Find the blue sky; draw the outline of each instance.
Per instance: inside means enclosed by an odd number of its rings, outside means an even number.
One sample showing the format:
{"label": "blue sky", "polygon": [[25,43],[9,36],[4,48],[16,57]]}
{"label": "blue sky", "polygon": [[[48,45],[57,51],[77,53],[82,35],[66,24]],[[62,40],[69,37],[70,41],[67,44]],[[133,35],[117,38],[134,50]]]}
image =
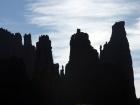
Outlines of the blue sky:
{"label": "blue sky", "polygon": [[139,13],[140,8],[139,3],[140,5],[140,0],[0,0],[0,27],[4,27],[13,32],[30,33],[32,34],[33,44],[38,40],[38,36],[42,34],[48,34],[52,42],[54,61],[62,64],[66,64],[68,60],[69,56],[69,42],[71,35],[75,32],[77,28],[81,28],[83,31],[88,33],[92,45],[98,50],[100,45],[108,41],[111,35],[111,27],[116,21],[125,20],[126,22],[126,28],[128,39],[130,43],[130,46],[132,54],[134,68],[135,80],[135,84],[136,88],[137,96],[140,97],[140,55],[139,57],[140,51],[140,11]]}

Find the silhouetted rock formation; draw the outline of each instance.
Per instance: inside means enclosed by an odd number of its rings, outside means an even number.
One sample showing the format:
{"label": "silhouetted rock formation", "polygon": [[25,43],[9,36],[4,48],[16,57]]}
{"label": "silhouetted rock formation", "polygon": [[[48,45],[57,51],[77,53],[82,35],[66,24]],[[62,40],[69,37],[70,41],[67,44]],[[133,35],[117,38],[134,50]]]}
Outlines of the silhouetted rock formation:
{"label": "silhouetted rock formation", "polygon": [[18,34],[18,33],[14,35],[14,34],[2,28],[0,28],[0,58],[8,58],[14,56],[16,56],[14,55],[19,53],[15,51],[19,51],[18,48],[22,46],[20,41],[22,40],[20,34]]}
{"label": "silhouetted rock formation", "polygon": [[126,35],[125,28],[124,29],[125,22],[121,21],[122,22],[116,22],[112,27],[112,35],[109,42],[105,44],[103,50],[102,49],[100,53],[101,53],[100,58],[102,64],[102,68],[103,72],[101,73],[104,81],[102,83],[104,88],[101,90],[103,98],[104,99],[100,99],[104,102],[107,102],[107,104],[126,105],[134,105],[136,101],[136,98],[134,84],[134,78],[133,73],[132,60],[130,52],[129,45]]}
{"label": "silhouetted rock formation", "polygon": [[[55,88],[59,86],[59,80],[60,82],[59,75],[59,66],[56,65],[58,64],[53,64],[53,61],[51,47],[51,41],[50,41],[48,36],[42,36],[39,38],[39,42],[37,42],[37,47],[35,48],[32,44],[31,38],[31,34],[25,34],[24,37],[24,45],[22,45],[22,37],[20,33],[16,33],[14,34],[4,29],[0,28],[0,65],[1,71],[0,73],[1,77],[0,82],[2,87],[1,90],[3,90],[5,86],[8,90],[6,91],[5,89],[1,96],[4,95],[3,99],[6,105],[7,104],[36,104],[54,104],[53,100],[58,100],[60,99],[55,97],[57,96],[58,98],[59,93],[57,88]],[[16,97],[11,98],[12,94]],[[12,81],[11,83],[9,82]]]}
{"label": "silhouetted rock formation", "polygon": [[51,49],[52,49],[51,45],[51,41],[50,41],[48,36],[42,35],[44,36],[39,37],[39,40],[36,44],[36,66],[37,74],[41,75],[39,76],[44,75],[45,72],[52,68],[53,64],[52,52]]}
{"label": "silhouetted rock formation", "polygon": [[22,46],[22,37],[20,33],[12,33],[0,27],[0,91],[2,99],[0,102],[0,104],[20,104],[25,105],[29,104],[44,105],[44,104],[51,105],[72,105],[79,104],[108,105],[139,105],[139,99],[137,99],[135,94],[134,79],[131,54],[130,53],[129,44],[126,36],[125,27],[124,29],[125,22],[121,21],[122,22],[116,22],[112,27],[112,33],[109,43],[106,42],[104,46],[100,46],[100,56],[98,56],[98,52],[90,45],[88,34],[80,31],[78,28],[76,33],[72,36],[70,42],[70,54],[69,61],[66,66],[64,71],[64,67],[63,65],[59,75],[59,64],[54,64],[53,60],[51,42],[47,35],[43,35],[39,37],[39,41],[36,43],[36,47],[32,46],[31,34],[24,34],[24,43]]}
{"label": "silhouetted rock formation", "polygon": [[[38,90],[35,91],[38,91],[38,97],[39,95],[38,99],[40,99],[39,103],[38,104],[42,103],[43,104],[53,104],[58,101],[56,97],[57,96],[58,98],[57,91],[58,93],[58,89],[55,87],[57,87],[59,82],[59,73],[58,68],[59,70],[59,65],[53,63],[52,51],[50,50],[52,49],[51,45],[51,41],[50,41],[48,36],[47,35],[43,35],[39,37],[39,41],[36,44],[36,49],[35,66],[35,70],[34,74],[35,78],[35,82],[37,81],[38,83],[37,84]],[[54,100],[56,101],[53,101]]]}
{"label": "silhouetted rock formation", "polygon": [[99,59],[97,51],[90,45],[90,40],[89,42],[88,34],[81,32],[80,33],[80,29],[77,29],[77,33],[73,35],[72,36],[70,42],[70,58],[69,62],[66,67],[66,77],[68,86],[67,91],[70,97],[67,98],[70,99],[69,102],[76,103],[83,103],[90,104],[94,102],[96,91],[96,73],[98,70],[99,63]]}
{"label": "silhouetted rock formation", "polygon": [[63,81],[65,78],[64,70],[64,66],[62,64],[62,69],[60,71],[60,76]]}
{"label": "silhouetted rock formation", "polygon": [[26,67],[26,71],[29,79],[31,80],[33,76],[33,74],[35,67],[34,68],[35,62],[35,48],[32,44],[31,38],[31,34],[26,34],[24,35],[24,39],[23,54],[23,59],[25,63]]}
{"label": "silhouetted rock formation", "polygon": [[22,46],[22,37],[20,33],[15,33],[15,35],[13,37],[13,47],[12,52],[13,50],[13,56],[15,56],[19,58],[22,58],[22,51],[23,53]]}

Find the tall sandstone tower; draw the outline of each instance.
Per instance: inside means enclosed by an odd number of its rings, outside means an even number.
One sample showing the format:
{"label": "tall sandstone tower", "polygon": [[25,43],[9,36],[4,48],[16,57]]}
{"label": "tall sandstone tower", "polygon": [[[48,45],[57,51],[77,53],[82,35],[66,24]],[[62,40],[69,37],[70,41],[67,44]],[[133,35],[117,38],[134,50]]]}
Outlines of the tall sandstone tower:
{"label": "tall sandstone tower", "polygon": [[99,59],[97,51],[93,48],[90,44],[89,38],[87,33],[84,33],[79,30],[81,29],[77,29],[77,33],[73,35],[72,36],[70,42],[70,56],[69,61],[66,67],[66,81],[68,82],[66,86],[68,86],[66,92],[70,95],[66,95],[70,97],[67,98],[70,99],[69,102],[74,103],[84,103],[89,104],[93,103],[95,98],[96,92],[96,81],[95,81],[97,77],[96,72],[98,71]]}
{"label": "tall sandstone tower", "polygon": [[64,88],[65,86],[65,95],[67,102],[65,103],[69,103],[74,104],[72,103],[85,104],[106,105],[106,104],[111,105],[135,105],[136,103],[136,99],[134,83],[134,76],[133,71],[132,60],[130,51],[129,47],[129,43],[126,36],[125,26],[125,22],[123,21],[119,21],[121,22],[116,22],[112,27],[112,34],[109,42],[108,43],[106,42],[104,46],[100,46],[100,57],[99,59],[97,51],[90,45],[89,37],[88,39],[88,35],[89,34],[81,32],[79,28],[76,34],[72,35],[70,42],[70,55],[68,64],[66,66]]}
{"label": "tall sandstone tower", "polygon": [[101,50],[100,54],[100,59],[102,67],[103,80],[104,80],[102,84],[104,88],[105,89],[101,90],[104,102],[107,102],[108,104],[127,105],[131,105],[135,104],[136,100],[135,89],[134,84],[134,80],[131,54],[130,55],[129,43],[126,36],[125,26],[125,22],[123,21],[119,22],[116,22],[112,27],[112,34],[109,42],[105,44],[103,49],[99,49]]}

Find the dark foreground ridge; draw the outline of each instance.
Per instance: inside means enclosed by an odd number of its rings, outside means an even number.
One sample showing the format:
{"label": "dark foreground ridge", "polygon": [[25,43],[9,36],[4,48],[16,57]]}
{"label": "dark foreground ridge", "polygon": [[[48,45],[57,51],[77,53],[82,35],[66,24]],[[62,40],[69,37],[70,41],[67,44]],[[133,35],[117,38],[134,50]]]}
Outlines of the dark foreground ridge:
{"label": "dark foreground ridge", "polygon": [[0,104],[34,105],[74,105],[78,104],[103,105],[139,105],[140,101],[136,98],[134,82],[134,78],[131,55],[129,47],[129,43],[126,36],[125,26],[125,22],[121,21],[122,22],[116,22],[112,27],[112,34],[109,42],[107,42],[102,46],[100,46],[100,56],[97,51],[97,50],[92,47],[87,33],[83,33],[78,28],[76,33],[72,36],[70,42],[70,54],[69,61],[66,66],[64,75],[64,69],[63,65],[59,75],[59,64],[54,64],[53,61],[51,42],[47,35],[43,35],[39,37],[39,41],[36,43],[36,47],[32,46],[31,34],[24,34],[24,44],[22,44],[22,38],[20,33],[12,33],[0,27],[0,91]]}

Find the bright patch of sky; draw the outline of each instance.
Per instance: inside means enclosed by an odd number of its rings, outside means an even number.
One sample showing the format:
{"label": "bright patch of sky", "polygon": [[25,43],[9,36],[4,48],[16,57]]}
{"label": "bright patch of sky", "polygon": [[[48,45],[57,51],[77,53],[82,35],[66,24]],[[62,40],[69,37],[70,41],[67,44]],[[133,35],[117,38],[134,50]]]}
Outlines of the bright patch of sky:
{"label": "bright patch of sky", "polygon": [[139,3],[140,5],[140,0],[0,0],[0,26],[8,29],[13,32],[30,33],[28,32],[32,32],[33,44],[38,40],[38,36],[42,34],[48,34],[52,42],[54,61],[64,65],[68,62],[69,56],[69,41],[72,34],[75,33],[77,28],[81,28],[82,31],[88,33],[92,46],[98,50],[100,45],[108,41],[111,35],[111,27],[116,21],[125,20],[126,22],[126,29],[131,50],[132,54],[134,68],[135,80],[137,96],[140,97],[140,55],[139,57],[140,51],[140,11],[139,13],[140,8]]}

